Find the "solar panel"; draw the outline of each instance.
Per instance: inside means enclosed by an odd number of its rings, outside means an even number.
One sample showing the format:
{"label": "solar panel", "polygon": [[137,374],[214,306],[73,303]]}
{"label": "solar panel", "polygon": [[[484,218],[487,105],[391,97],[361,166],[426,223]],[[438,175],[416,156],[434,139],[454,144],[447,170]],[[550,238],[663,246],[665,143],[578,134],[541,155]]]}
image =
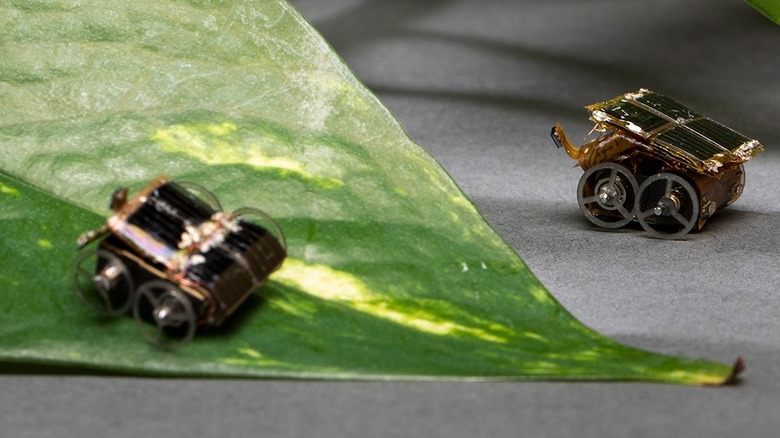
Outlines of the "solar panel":
{"label": "solar panel", "polygon": [[[669,121],[645,109],[635,105],[628,101],[622,101],[601,110],[603,112],[616,119],[625,123],[627,128],[638,133],[650,133],[667,124]],[[643,132],[639,132],[635,129],[631,129],[631,123],[639,128]]]}
{"label": "solar panel", "polygon": [[715,155],[725,153],[726,149],[710,141],[693,131],[684,126],[680,126],[664,132],[655,137],[654,141],[663,142],[668,146],[675,147],[694,156],[703,161],[711,158]]}
{"label": "solar panel", "polygon": [[708,162],[714,159],[722,165],[725,160],[742,162],[761,151],[762,146],[757,142],[715,121],[705,117],[683,104],[669,97],[644,89],[635,92],[624,94],[609,101],[596,103],[585,107],[590,111],[592,120],[598,123],[628,130],[646,139],[651,144],[661,149],[661,153],[677,160],[684,156],[699,162],[696,167],[712,167],[713,163]]}
{"label": "solar panel", "polygon": [[733,150],[750,141],[751,139],[711,119],[700,119],[691,122],[686,125],[689,128],[718,144],[730,150]]}
{"label": "solar panel", "polygon": [[664,115],[670,120],[675,120],[679,122],[685,120],[690,120],[701,116],[691,109],[677,101],[669,97],[650,92],[647,93],[635,98],[635,101],[645,105]]}

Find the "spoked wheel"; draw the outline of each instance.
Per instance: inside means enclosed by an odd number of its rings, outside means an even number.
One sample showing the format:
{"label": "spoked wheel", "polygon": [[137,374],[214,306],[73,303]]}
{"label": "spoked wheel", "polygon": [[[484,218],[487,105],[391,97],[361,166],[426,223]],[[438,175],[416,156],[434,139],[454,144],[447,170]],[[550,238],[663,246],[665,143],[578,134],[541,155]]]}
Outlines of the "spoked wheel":
{"label": "spoked wheel", "polygon": [[579,183],[577,192],[579,205],[586,218],[597,226],[610,229],[620,228],[632,221],[634,217],[633,210],[638,184],[630,170],[620,164],[609,162],[605,162],[589,168],[581,178]]}
{"label": "spoked wheel", "polygon": [[191,340],[196,330],[196,316],[190,299],[180,288],[164,280],[151,280],[140,286],[136,293],[136,297],[133,309],[133,314],[139,330],[146,340],[156,346],[171,349],[184,344]]}
{"label": "spoked wheel", "polygon": [[87,307],[99,314],[111,316],[118,316],[127,312],[130,306],[133,293],[133,281],[125,263],[116,255],[104,249],[84,249],[77,258],[74,264],[72,276],[73,284],[81,301],[85,303]]}
{"label": "spoked wheel", "polygon": [[699,199],[696,191],[690,183],[680,176],[670,173],[659,173],[648,178],[640,186],[636,206],[637,218],[642,227],[654,237],[666,239],[677,239],[682,237],[692,230],[696,225],[699,217]]}
{"label": "spoked wheel", "polygon": [[255,208],[247,207],[241,207],[233,213],[236,217],[242,220],[248,221],[269,230],[269,231],[277,240],[286,253],[287,250],[287,245],[286,238],[281,228],[275,220],[269,215],[263,211]]}
{"label": "spoked wheel", "polygon": [[185,181],[181,181],[176,183],[181,187],[185,189],[193,195],[198,198],[206,202],[213,210],[218,211],[222,211],[222,207],[220,202],[214,194],[207,189],[196,183]]}

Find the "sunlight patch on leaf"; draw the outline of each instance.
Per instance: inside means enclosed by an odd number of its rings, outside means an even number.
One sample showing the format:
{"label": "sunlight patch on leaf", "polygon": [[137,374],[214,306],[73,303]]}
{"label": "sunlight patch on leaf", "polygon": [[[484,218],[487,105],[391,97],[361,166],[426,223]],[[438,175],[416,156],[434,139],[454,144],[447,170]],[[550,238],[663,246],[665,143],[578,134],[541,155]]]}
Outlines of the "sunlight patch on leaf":
{"label": "sunlight patch on leaf", "polygon": [[[509,342],[509,337],[517,335],[513,330],[495,323],[484,322],[484,327],[470,326],[433,313],[434,306],[418,307],[375,293],[357,278],[348,273],[334,269],[328,266],[308,264],[299,260],[288,258],[281,269],[274,276],[275,280],[318,298],[342,304],[378,318],[384,319],[409,328],[432,334],[446,336],[462,336],[478,338],[490,342],[505,343]],[[464,313],[466,319],[475,319],[470,317]]]}
{"label": "sunlight patch on leaf", "polygon": [[[268,156],[263,153],[263,144],[258,143],[244,144],[236,143],[237,139],[233,137],[238,127],[230,121],[217,124],[204,124],[176,125],[159,129],[152,135],[152,139],[159,144],[164,151],[184,154],[190,156],[210,165],[235,164],[246,164],[261,170],[277,170],[283,175],[294,174],[305,179],[313,181],[323,188],[332,188],[342,185],[341,180],[311,174],[305,170],[303,164],[287,156]],[[265,138],[266,141],[274,141],[270,138]]]}
{"label": "sunlight patch on leaf", "polygon": [[0,193],[6,195],[18,197],[22,194],[16,189],[8,186],[4,184],[0,184]]}

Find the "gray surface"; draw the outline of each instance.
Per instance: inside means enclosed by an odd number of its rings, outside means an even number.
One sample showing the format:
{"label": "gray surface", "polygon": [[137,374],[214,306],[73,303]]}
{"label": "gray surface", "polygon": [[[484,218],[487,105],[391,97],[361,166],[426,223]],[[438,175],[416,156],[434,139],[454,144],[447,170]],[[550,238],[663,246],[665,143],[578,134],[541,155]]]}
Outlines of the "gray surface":
{"label": "gray surface", "polygon": [[[780,29],[738,0],[590,1],[300,0],[292,2],[317,26],[364,81],[379,94],[415,140],[439,160],[498,231],[561,302],[586,324],[613,338],[655,351],[730,361],[739,353],[746,355],[748,368],[741,385],[715,389],[627,383],[374,383],[188,380],[51,376],[0,376],[0,436],[19,437],[68,436],[291,436],[351,437],[356,436],[498,437],[521,436],[775,436],[780,427],[780,300],[777,296],[780,279],[780,199],[777,195],[780,143],[777,125],[780,112]],[[761,140],[769,150],[747,165],[747,192],[731,209],[720,213],[687,243],[647,239],[640,231],[600,232],[581,217],[574,196],[581,171],[548,139],[549,128],[560,119],[575,139],[590,129],[582,105],[642,86],[670,95],[712,117]]]}

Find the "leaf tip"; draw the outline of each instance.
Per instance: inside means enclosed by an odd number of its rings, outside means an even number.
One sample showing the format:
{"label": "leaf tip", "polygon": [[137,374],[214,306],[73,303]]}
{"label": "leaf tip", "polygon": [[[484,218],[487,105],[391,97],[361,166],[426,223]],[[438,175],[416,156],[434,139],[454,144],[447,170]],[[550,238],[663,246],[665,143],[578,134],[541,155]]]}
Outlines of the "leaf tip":
{"label": "leaf tip", "polygon": [[739,354],[731,368],[731,372],[724,379],[717,382],[709,383],[705,384],[705,386],[716,386],[735,385],[740,383],[740,375],[746,368],[744,356],[741,354]]}
{"label": "leaf tip", "polygon": [[724,382],[724,384],[733,384],[738,383],[739,379],[739,375],[746,369],[745,361],[743,355],[739,354],[732,368],[732,371],[730,375]]}

